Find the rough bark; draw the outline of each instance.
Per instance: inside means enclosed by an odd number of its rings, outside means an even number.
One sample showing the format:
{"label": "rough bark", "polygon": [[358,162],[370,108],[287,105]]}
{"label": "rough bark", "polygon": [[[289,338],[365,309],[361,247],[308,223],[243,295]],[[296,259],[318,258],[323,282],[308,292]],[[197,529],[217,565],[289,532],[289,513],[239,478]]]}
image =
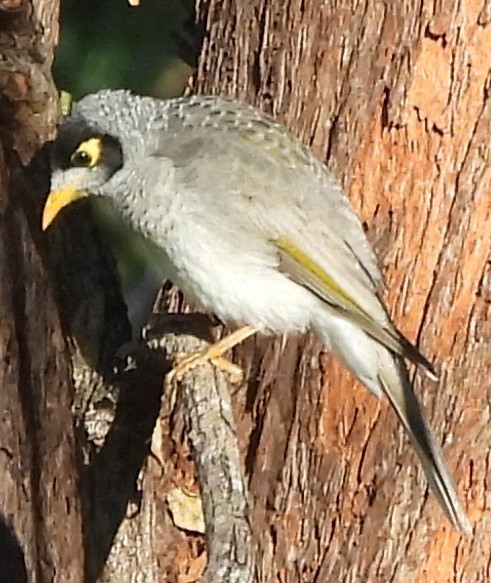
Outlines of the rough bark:
{"label": "rough bark", "polygon": [[84,553],[82,543],[82,525],[74,431],[70,409],[72,395],[67,354],[52,287],[35,241],[39,233],[38,218],[31,202],[48,187],[39,168],[25,177],[25,168],[44,141],[53,135],[55,121],[58,115],[58,101],[50,71],[57,34],[58,2],[49,0],[17,1],[0,2],[0,374],[0,473],[2,480],[0,491],[0,580],[14,582],[83,581]]}
{"label": "rough bark", "polygon": [[146,410],[150,424],[142,438],[129,411],[140,412],[134,398],[122,398],[112,427],[120,436],[98,447],[97,434],[104,433],[121,383],[107,374],[117,347],[128,340],[129,326],[112,264],[89,217],[90,209],[81,205],[68,214],[50,233],[40,233],[40,210],[49,187],[49,172],[41,145],[54,136],[59,114],[58,95],[51,76],[51,67],[58,30],[58,2],[46,0],[27,2],[0,2],[0,312],[0,472],[3,478],[0,490],[0,581],[38,582],[94,580],[104,564],[114,536],[134,490],[135,477],[147,452],[146,444],[154,423],[150,405],[153,393],[147,392]]}
{"label": "rough bark", "polygon": [[377,402],[337,363],[313,340],[249,340],[234,356],[248,374],[248,387],[234,397],[236,421],[248,475],[258,549],[258,578],[262,581],[481,581],[489,576],[489,534],[491,527],[488,497],[490,436],[488,406],[491,391],[490,258],[491,229],[490,102],[491,29],[483,3],[433,4],[404,1],[323,3],[295,0],[197,1],[198,17],[205,25],[204,43],[192,92],[231,95],[255,104],[279,118],[313,148],[344,184],[379,254],[387,282],[386,300],[398,325],[438,366],[441,378],[438,385],[416,376],[416,389],[444,449],[476,530],[472,542],[452,531],[427,488],[411,448],[386,402]]}

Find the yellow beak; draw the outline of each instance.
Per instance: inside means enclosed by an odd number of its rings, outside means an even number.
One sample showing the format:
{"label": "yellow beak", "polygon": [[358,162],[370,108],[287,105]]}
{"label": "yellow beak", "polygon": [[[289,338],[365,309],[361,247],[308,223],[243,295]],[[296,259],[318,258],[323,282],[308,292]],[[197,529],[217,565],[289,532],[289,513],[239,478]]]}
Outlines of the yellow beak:
{"label": "yellow beak", "polygon": [[64,188],[51,192],[46,200],[42,217],[42,231],[46,230],[63,208],[75,201],[88,195],[84,190],[78,190],[71,184]]}

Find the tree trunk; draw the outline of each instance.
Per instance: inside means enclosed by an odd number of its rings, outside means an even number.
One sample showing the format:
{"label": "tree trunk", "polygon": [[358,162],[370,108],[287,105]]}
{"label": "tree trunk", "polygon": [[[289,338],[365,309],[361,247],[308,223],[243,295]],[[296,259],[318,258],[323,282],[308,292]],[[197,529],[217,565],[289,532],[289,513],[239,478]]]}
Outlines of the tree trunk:
{"label": "tree trunk", "polygon": [[[50,73],[58,31],[58,2],[51,0],[12,1],[0,1],[0,278],[0,473],[3,479],[0,491],[0,581],[12,583],[84,582],[100,572],[134,486],[135,465],[140,468],[142,460],[140,434],[127,422],[121,427],[127,401],[138,412],[131,399],[122,399],[121,412],[113,424],[121,435],[116,448],[109,439],[106,447],[97,449],[90,423],[95,418],[99,432],[101,423],[94,411],[118,390],[101,377],[118,346],[128,338],[129,326],[110,260],[99,243],[97,233],[88,218],[90,209],[82,206],[68,214],[60,226],[48,234],[40,232],[41,208],[49,188],[49,171],[41,145],[54,136],[59,114],[59,99]],[[118,447],[124,446],[128,430],[137,434],[122,456]],[[55,281],[52,286],[45,267],[50,264]],[[110,478],[103,461],[112,462]],[[117,475],[123,466],[124,478]],[[155,421],[150,419],[149,434]]]}
{"label": "tree trunk", "polygon": [[259,581],[484,581],[488,573],[491,520],[486,493],[489,477],[488,453],[491,434],[488,411],[491,388],[490,252],[491,232],[490,100],[491,30],[488,11],[479,3],[461,3],[448,12],[439,4],[416,5],[409,1],[320,3],[294,0],[197,1],[198,18],[205,25],[204,42],[191,92],[230,95],[254,104],[277,117],[305,141],[343,183],[379,255],[387,283],[386,301],[398,326],[436,364],[440,373],[439,385],[416,376],[416,390],[443,449],[475,528],[474,543],[452,531],[427,487],[414,454],[386,401],[377,401],[311,338],[268,341],[260,338],[247,341],[234,357],[248,373],[248,386],[234,397],[234,412],[249,482],[254,532],[258,545],[257,568]]}
{"label": "tree trunk", "polygon": [[[0,79],[0,311],[1,392],[0,459],[4,485],[0,490],[0,581],[192,582],[200,579],[208,562],[206,581],[299,581],[482,582],[489,576],[490,512],[487,500],[491,358],[490,229],[491,202],[489,72],[491,63],[489,11],[470,2],[454,6],[453,12],[407,1],[318,3],[313,0],[197,0],[197,16],[204,29],[204,41],[191,91],[236,96],[273,114],[303,139],[344,184],[379,254],[387,281],[387,302],[398,325],[440,367],[440,387],[416,376],[416,388],[455,476],[475,528],[473,542],[452,531],[427,488],[413,452],[386,402],[373,399],[313,338],[250,339],[233,354],[245,372],[244,386],[231,392],[220,375],[205,367],[166,392],[160,406],[163,375],[170,365],[154,347],[160,344],[168,358],[197,344],[187,335],[190,319],[176,317],[139,352],[134,369],[108,374],[115,349],[127,338],[128,328],[111,264],[88,218],[90,209],[78,204],[47,234],[39,234],[39,209],[47,188],[42,158],[26,177],[21,168],[52,132],[57,115],[57,101],[49,73],[56,34],[57,5],[49,0],[32,0],[32,4],[0,1],[1,74]],[[171,312],[184,311],[178,294],[163,293],[161,305]],[[56,287],[47,282],[44,264],[49,263]],[[207,323],[192,317],[192,331]]]}
{"label": "tree trunk", "polygon": [[32,171],[28,182],[23,170],[46,139],[53,135],[58,109],[57,93],[51,79],[50,69],[58,30],[58,4],[56,0],[35,0],[23,2],[14,0],[0,2],[0,246],[0,473],[2,480],[0,491],[0,580],[11,583],[60,581],[82,582],[84,558],[75,438],[71,412],[71,385],[66,348],[58,317],[55,299],[35,239],[39,236],[38,218],[33,209],[33,200],[40,197],[47,187],[46,172]]}

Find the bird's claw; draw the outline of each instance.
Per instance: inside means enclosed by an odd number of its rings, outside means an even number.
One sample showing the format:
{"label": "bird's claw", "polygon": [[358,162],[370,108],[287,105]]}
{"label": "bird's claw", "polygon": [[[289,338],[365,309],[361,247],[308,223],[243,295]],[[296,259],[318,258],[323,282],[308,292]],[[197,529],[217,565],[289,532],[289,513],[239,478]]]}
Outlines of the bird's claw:
{"label": "bird's claw", "polygon": [[202,366],[210,363],[219,370],[228,374],[232,383],[237,383],[241,381],[243,377],[243,371],[239,366],[226,359],[221,356],[214,356],[209,349],[200,351],[179,355],[175,360],[175,364],[167,376],[168,382],[179,382],[183,380],[185,376],[198,366]]}

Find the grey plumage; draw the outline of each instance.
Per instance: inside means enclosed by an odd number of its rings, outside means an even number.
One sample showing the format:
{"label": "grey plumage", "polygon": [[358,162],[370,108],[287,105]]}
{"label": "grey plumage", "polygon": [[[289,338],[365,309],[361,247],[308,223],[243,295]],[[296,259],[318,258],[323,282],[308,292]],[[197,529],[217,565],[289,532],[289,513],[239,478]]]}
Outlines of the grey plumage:
{"label": "grey plumage", "polygon": [[[52,190],[60,193],[68,187],[108,198],[127,223],[153,243],[161,273],[179,286],[186,295],[227,323],[252,326],[265,333],[277,334],[316,331],[328,349],[334,351],[375,396],[386,394],[414,443],[430,485],[454,527],[469,532],[471,527],[438,446],[420,410],[409,381],[404,359],[412,360],[434,378],[435,374],[430,362],[394,327],[380,298],[381,276],[375,255],[338,182],[304,145],[282,126],[251,107],[215,97],[192,97],[163,101],[134,96],[125,91],[113,92],[105,91],[82,99],[62,126],[53,151]],[[101,141],[101,159],[84,167],[83,156],[71,158],[79,146],[94,136]],[[58,208],[49,215],[50,222]]]}

